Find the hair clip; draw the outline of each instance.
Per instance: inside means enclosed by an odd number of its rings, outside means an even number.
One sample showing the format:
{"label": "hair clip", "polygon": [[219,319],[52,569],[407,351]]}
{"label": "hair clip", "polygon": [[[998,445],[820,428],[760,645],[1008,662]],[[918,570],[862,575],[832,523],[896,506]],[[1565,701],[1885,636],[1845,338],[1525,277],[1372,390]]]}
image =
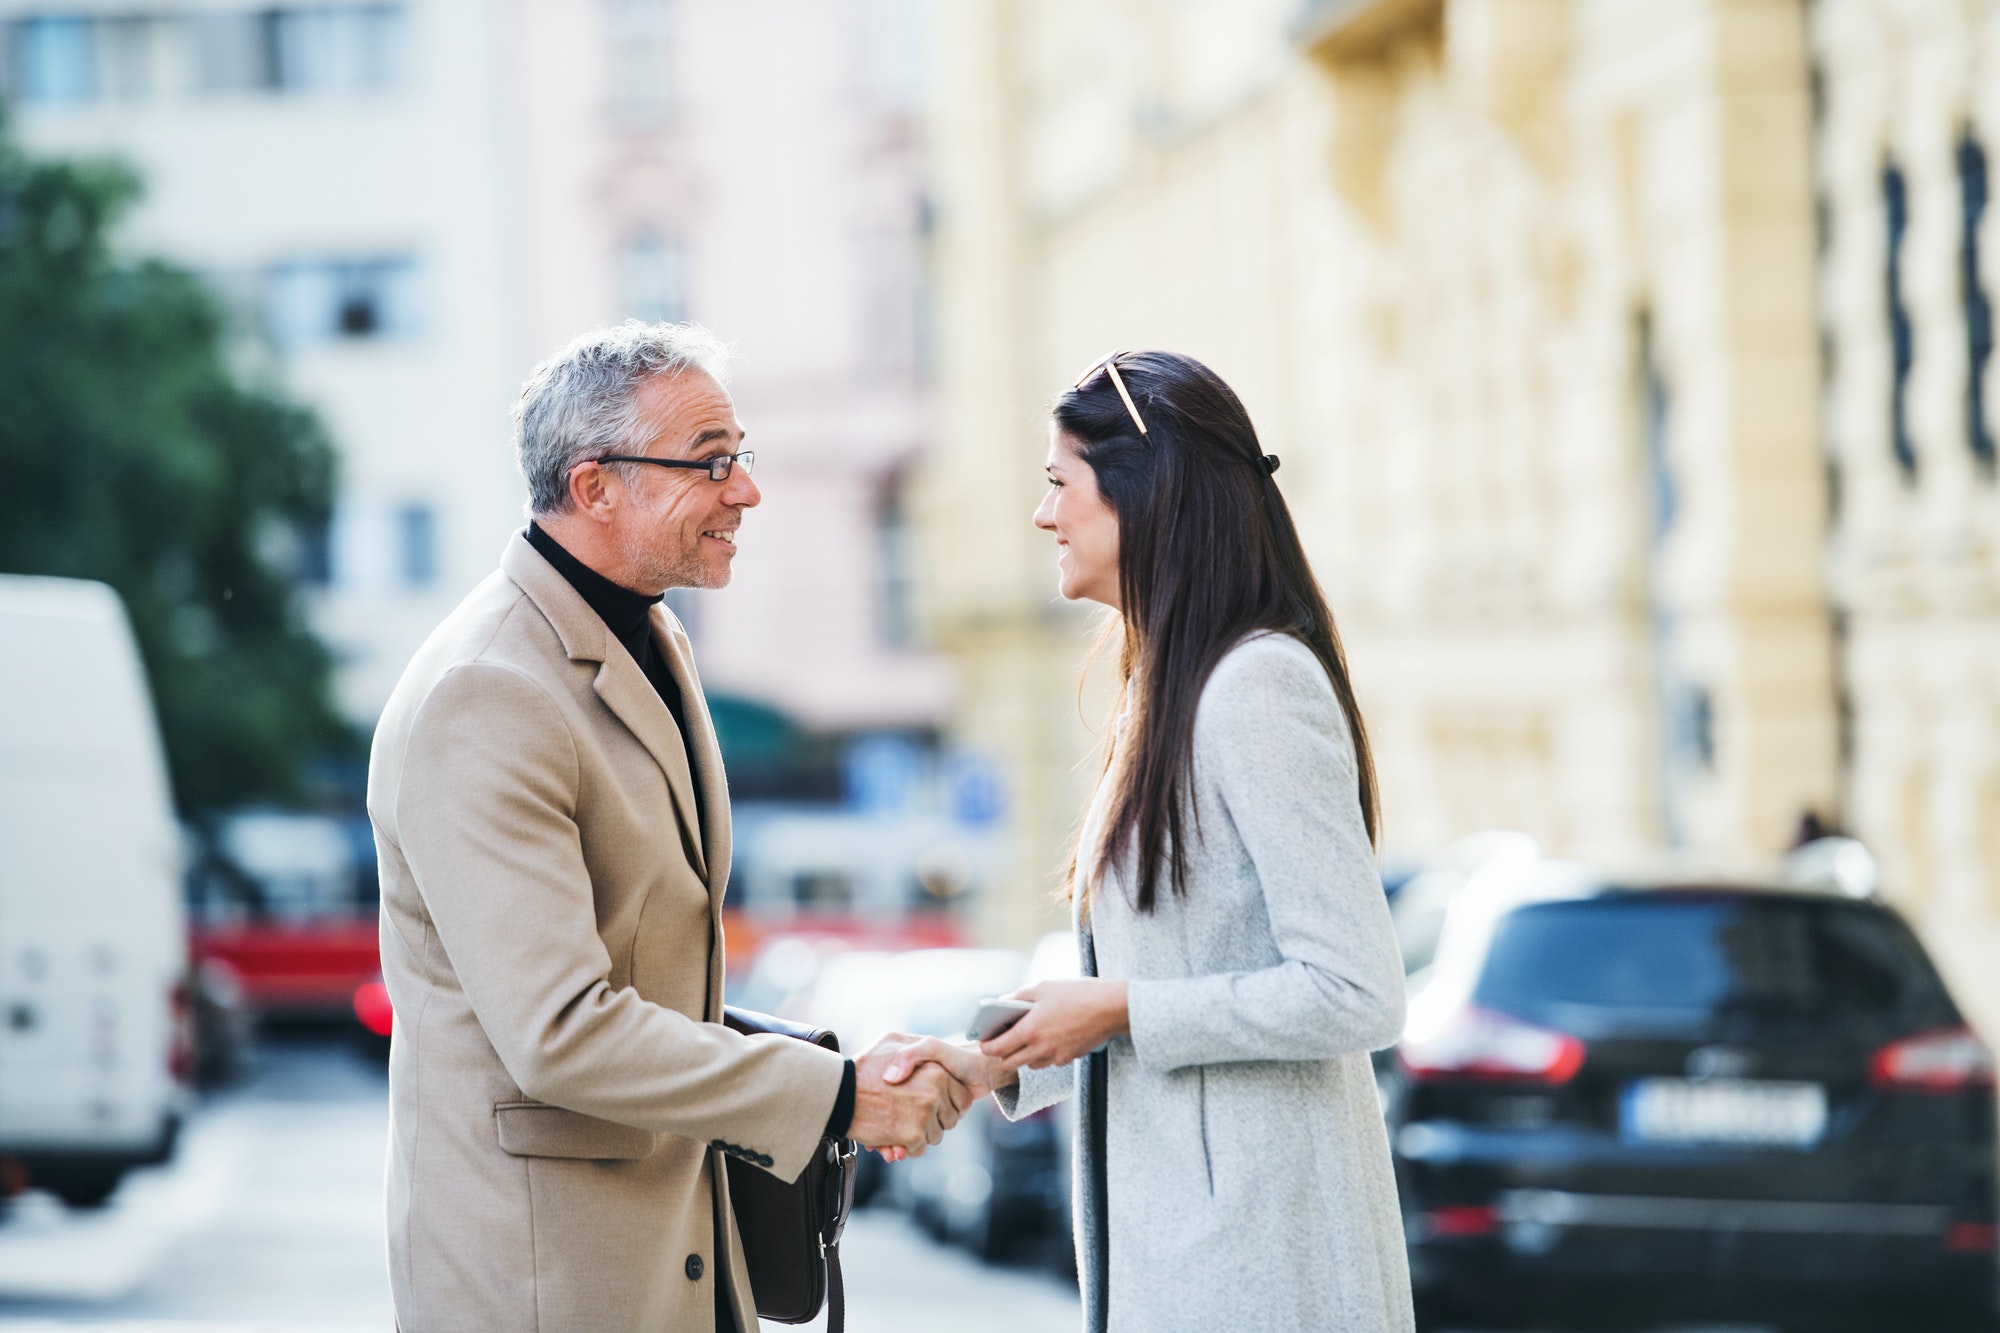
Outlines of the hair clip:
{"label": "hair clip", "polygon": [[1274,454],[1267,454],[1262,457],[1262,463],[1268,474],[1274,474],[1280,467],[1280,458]]}

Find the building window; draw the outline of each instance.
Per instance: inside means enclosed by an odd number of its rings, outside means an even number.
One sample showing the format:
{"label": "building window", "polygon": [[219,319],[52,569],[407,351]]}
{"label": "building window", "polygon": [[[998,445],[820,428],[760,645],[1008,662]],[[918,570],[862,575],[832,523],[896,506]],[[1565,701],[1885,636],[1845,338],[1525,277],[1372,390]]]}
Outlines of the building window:
{"label": "building window", "polygon": [[296,533],[295,566],[298,579],[307,586],[322,588],[329,587],[333,580],[332,530],[330,522],[320,522],[301,527]]}
{"label": "building window", "polygon": [[1641,320],[1638,331],[1640,382],[1640,431],[1646,466],[1651,514],[1653,543],[1656,550],[1673,527],[1677,514],[1678,496],[1670,459],[1668,432],[1670,409],[1669,390],[1660,364],[1650,317]]}
{"label": "building window", "polygon": [[50,105],[89,102],[98,94],[94,25],[90,19],[78,17],[33,17],[10,24],[11,81],[14,92],[23,103]]}
{"label": "building window", "polygon": [[265,295],[266,324],[274,342],[285,348],[332,340],[368,340],[409,336],[418,331],[418,268],[408,257],[293,261],[274,266],[267,275]]}
{"label": "building window", "polygon": [[1914,332],[1901,278],[1900,263],[1909,221],[1908,185],[1902,170],[1892,162],[1884,167],[1882,181],[1886,239],[1885,267],[1888,328],[1892,358],[1892,379],[1890,413],[1892,454],[1906,481],[1914,481],[1919,463],[1909,424],[1908,399],[1909,383],[1914,364]]}
{"label": "building window", "polygon": [[1714,771],[1715,763],[1715,734],[1713,696],[1707,688],[1698,684],[1686,683],[1676,699],[1674,744],[1684,763],[1705,773]]}
{"label": "building window", "polygon": [[435,511],[430,505],[418,503],[404,506],[396,512],[397,564],[400,581],[404,587],[414,589],[427,588],[435,582],[438,570],[436,523]]}
{"label": "building window", "polygon": [[270,88],[283,92],[369,92],[390,89],[399,83],[403,16],[399,6],[374,5],[267,10],[255,16],[263,31],[261,44],[268,53]]}
{"label": "building window", "polygon": [[1961,203],[1961,283],[1968,354],[1966,403],[1968,443],[1974,457],[1989,479],[1993,476],[1996,458],[1994,437],[1987,413],[1983,384],[1993,351],[1993,310],[1981,276],[1980,231],[1988,199],[1987,161],[1983,148],[1968,130],[1960,139],[1956,151]]}
{"label": "building window", "polygon": [[[406,24],[401,4],[347,4],[207,11],[173,15],[31,16],[8,23],[7,82],[23,104],[53,105],[150,98],[167,86],[188,86],[207,94],[273,93],[366,93],[394,88],[402,83]],[[166,57],[192,61],[189,68],[162,69]]]}
{"label": "building window", "polygon": [[153,18],[134,16],[96,20],[94,49],[97,61],[98,95],[111,100],[134,101],[149,98],[157,91],[158,34],[162,24]]}
{"label": "building window", "polygon": [[685,267],[681,248],[672,240],[653,234],[645,234],[628,241],[620,255],[618,282],[621,305],[625,316],[647,322],[682,322],[686,316]]}
{"label": "building window", "polygon": [[878,622],[881,641],[890,647],[907,648],[915,643],[915,615],[914,538],[903,502],[903,479],[893,476],[885,489],[877,512]]}
{"label": "building window", "polygon": [[271,55],[265,30],[254,13],[220,11],[189,18],[194,58],[194,87],[204,94],[227,94],[266,91],[272,86]]}
{"label": "building window", "polygon": [[1652,317],[1642,312],[1634,332],[1636,431],[1644,469],[1643,503],[1650,521],[1646,590],[1659,744],[1659,814],[1662,837],[1670,848],[1687,843],[1687,812],[1693,781],[1712,759],[1712,749],[1704,744],[1706,694],[1693,685],[1685,662],[1680,612],[1665,586],[1665,568],[1670,539],[1678,518],[1679,496],[1673,464],[1673,396]]}
{"label": "building window", "polygon": [[609,42],[608,65],[608,93],[613,113],[622,121],[636,125],[656,124],[668,116],[672,102],[672,17],[670,0],[606,0],[606,25]]}

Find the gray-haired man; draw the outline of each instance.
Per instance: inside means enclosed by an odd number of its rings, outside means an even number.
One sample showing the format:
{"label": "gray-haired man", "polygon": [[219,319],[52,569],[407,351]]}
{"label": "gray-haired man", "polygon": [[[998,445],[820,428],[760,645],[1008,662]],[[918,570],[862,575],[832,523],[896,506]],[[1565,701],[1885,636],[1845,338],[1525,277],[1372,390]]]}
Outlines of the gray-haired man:
{"label": "gray-haired man", "polygon": [[[388,1188],[392,1288],[402,1331],[757,1327],[725,1181],[727,1168],[797,1177],[823,1132],[917,1153],[953,1123],[975,1092],[934,1062],[895,1087],[883,1075],[909,1039],[889,1038],[853,1062],[784,1037],[745,1038],[722,1027],[723,951],[718,912],[731,858],[728,789],[686,636],[659,602],[666,588],[725,586],[745,513],[760,500],[713,336],[690,326],[628,324],[583,336],[534,371],[518,404],[516,442],[534,522],[414,657],[376,730],[368,791],[383,881],[382,963],[397,1017],[389,1070],[392,1119]],[[925,1055],[976,1079],[978,1066],[953,1047],[930,1041]]]}

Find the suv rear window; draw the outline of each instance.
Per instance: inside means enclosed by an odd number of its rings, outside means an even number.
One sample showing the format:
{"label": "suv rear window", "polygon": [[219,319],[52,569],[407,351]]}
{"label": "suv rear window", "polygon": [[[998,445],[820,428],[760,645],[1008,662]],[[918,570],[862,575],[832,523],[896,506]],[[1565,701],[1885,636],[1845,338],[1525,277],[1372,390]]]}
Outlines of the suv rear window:
{"label": "suv rear window", "polygon": [[1865,903],[1773,895],[1636,892],[1521,907],[1499,922],[1474,1000],[1533,1019],[1565,1007],[1710,1011],[1727,1007],[1786,1013],[1899,1014],[1941,1023],[1956,1021],[1955,1009],[1920,944],[1898,917]]}

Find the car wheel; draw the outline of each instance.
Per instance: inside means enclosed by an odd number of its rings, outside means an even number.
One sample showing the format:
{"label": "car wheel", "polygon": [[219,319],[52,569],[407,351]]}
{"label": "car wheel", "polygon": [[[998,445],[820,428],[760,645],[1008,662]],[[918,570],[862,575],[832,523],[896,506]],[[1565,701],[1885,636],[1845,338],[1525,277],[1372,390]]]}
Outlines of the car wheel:
{"label": "car wheel", "polygon": [[53,1180],[40,1183],[69,1207],[77,1209],[95,1209],[103,1207],[117,1190],[123,1172],[113,1169],[66,1173]]}

